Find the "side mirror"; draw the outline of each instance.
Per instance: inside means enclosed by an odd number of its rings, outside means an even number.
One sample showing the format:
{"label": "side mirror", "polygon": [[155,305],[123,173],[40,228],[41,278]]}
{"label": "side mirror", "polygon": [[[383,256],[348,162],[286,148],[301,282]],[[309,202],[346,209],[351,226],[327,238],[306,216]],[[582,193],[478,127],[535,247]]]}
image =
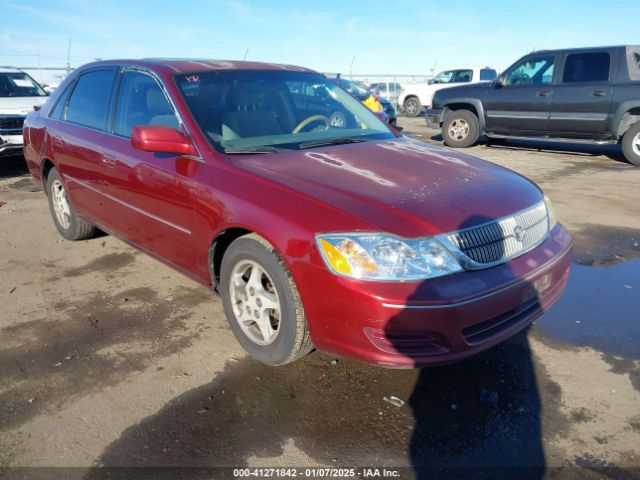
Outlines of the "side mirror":
{"label": "side mirror", "polygon": [[432,85],[432,84],[436,83],[433,79],[429,79],[427,83],[428,85]]}
{"label": "side mirror", "polygon": [[495,81],[495,85],[499,88],[504,86],[506,81],[506,76],[503,74],[502,74],[498,76]]}
{"label": "side mirror", "polygon": [[180,155],[197,156],[197,152],[190,139],[175,129],[165,126],[136,126],[132,128],[131,137],[131,143],[134,148],[144,151],[159,153],[170,153]]}

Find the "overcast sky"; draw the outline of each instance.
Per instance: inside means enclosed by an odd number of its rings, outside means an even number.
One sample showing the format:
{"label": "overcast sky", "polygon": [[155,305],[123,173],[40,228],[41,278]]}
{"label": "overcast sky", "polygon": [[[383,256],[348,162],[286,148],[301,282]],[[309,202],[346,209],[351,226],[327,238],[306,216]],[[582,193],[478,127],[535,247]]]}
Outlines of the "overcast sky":
{"label": "overcast sky", "polygon": [[490,0],[480,1],[417,1],[407,0],[354,2],[325,0],[318,2],[300,0],[264,1],[238,0],[200,1],[65,0],[55,1],[0,0],[0,65],[35,66],[66,66],[68,40],[71,39],[70,63],[72,67],[100,58],[147,57],[193,57],[241,60],[248,48],[248,59],[301,65],[325,72],[348,72],[354,56],[353,72],[361,74],[387,73],[425,75],[436,65],[436,69],[467,64],[490,65],[502,70],[523,54],[535,49],[635,43],[640,43],[640,0],[592,1],[538,0],[534,2]]}

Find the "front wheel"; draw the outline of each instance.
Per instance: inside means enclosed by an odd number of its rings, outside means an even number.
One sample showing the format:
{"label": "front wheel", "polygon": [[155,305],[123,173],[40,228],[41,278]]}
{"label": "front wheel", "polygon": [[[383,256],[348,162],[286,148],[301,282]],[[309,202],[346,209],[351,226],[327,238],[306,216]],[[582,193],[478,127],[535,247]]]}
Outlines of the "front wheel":
{"label": "front wheel", "polygon": [[442,127],[442,136],[445,144],[450,147],[465,148],[474,145],[477,141],[480,135],[479,124],[478,118],[472,111],[462,109],[448,112],[445,116]]}
{"label": "front wheel", "polygon": [[55,225],[60,234],[67,240],[82,240],[90,238],[95,234],[96,228],[91,224],[79,217],[68,196],[65,184],[63,182],[59,173],[56,168],[52,168],[47,175],[46,188],[50,210]]}
{"label": "front wheel", "polygon": [[228,248],[223,257],[220,274],[220,290],[226,317],[235,336],[244,349],[256,359],[269,365],[284,365],[302,357],[313,349],[301,300],[296,286],[286,266],[274,248],[263,238],[253,233],[236,239]]}
{"label": "front wheel", "polygon": [[632,164],[640,166],[640,123],[636,123],[629,128],[625,133],[622,140],[622,148],[625,158]]}
{"label": "front wheel", "polygon": [[417,97],[409,97],[404,101],[403,105],[405,113],[408,117],[416,117],[422,112],[423,108],[420,101]]}

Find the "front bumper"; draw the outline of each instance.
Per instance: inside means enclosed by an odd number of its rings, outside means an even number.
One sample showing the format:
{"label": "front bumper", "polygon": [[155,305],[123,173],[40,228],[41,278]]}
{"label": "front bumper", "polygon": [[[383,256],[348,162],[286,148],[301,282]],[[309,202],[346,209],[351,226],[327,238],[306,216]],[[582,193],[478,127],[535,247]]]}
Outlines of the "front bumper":
{"label": "front bumper", "polygon": [[382,367],[409,368],[446,363],[462,359],[485,350],[522,330],[537,318],[557,300],[566,286],[571,258],[571,238],[561,225],[557,225],[546,240],[535,249],[502,265],[483,270],[463,272],[422,282],[363,282],[336,276],[318,267],[300,265],[297,274],[300,289],[314,345],[320,350],[334,353]]}
{"label": "front bumper", "polygon": [[12,134],[8,135],[0,132],[0,155],[16,155],[21,153],[23,148],[23,138],[22,134]]}
{"label": "front bumper", "polygon": [[443,110],[438,108],[437,109],[432,108],[425,110],[425,118],[427,126],[431,128],[439,129],[443,121]]}

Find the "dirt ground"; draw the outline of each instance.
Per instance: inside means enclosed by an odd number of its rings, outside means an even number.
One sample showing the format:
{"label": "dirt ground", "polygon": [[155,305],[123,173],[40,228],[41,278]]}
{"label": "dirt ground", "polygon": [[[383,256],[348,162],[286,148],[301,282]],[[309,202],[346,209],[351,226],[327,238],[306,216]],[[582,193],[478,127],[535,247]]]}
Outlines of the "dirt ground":
{"label": "dirt ground", "polygon": [[[419,370],[384,370],[317,353],[286,367],[269,368],[245,356],[228,327],[219,301],[206,289],[110,236],[74,243],[62,240],[53,226],[44,195],[32,188],[21,159],[0,159],[0,221],[0,465],[0,477],[97,478],[108,472],[110,478],[139,478],[146,470],[117,470],[109,467],[357,467],[356,477],[366,477],[365,467],[394,467],[405,478],[435,478],[431,474],[443,471],[452,478],[640,478],[640,168],[625,163],[616,147],[574,147],[522,142],[468,148],[467,152],[512,169],[537,181],[554,202],[557,216],[575,236],[575,260],[568,288],[561,300],[528,331],[477,357],[449,366]],[[423,141],[439,143],[439,136],[419,119],[400,119],[406,133]],[[231,471],[188,470],[194,478],[221,478]],[[152,470],[158,479],[184,470]],[[400,407],[384,400],[393,395],[404,402]],[[24,470],[16,467],[68,467]]]}

